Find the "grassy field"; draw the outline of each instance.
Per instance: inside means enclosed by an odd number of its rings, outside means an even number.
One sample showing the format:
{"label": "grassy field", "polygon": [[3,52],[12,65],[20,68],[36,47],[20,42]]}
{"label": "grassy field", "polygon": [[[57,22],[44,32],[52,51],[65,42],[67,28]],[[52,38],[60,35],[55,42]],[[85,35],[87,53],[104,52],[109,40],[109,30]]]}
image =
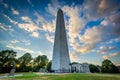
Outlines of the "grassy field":
{"label": "grassy field", "polygon": [[46,75],[42,74],[30,73],[19,73],[23,75],[23,76],[14,77],[4,78],[0,79],[1,80],[120,80],[120,74],[81,74],[77,73],[71,74],[44,74]]}

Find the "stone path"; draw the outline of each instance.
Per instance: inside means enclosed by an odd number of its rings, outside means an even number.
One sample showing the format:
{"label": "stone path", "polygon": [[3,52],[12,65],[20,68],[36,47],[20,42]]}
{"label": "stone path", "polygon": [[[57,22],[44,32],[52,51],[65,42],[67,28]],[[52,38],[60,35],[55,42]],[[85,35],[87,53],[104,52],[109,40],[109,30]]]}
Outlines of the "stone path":
{"label": "stone path", "polygon": [[22,76],[24,74],[16,74],[13,76],[7,76],[9,75],[5,76],[0,76],[0,80],[2,78],[14,77],[18,76]]}
{"label": "stone path", "polygon": [[120,75],[118,74],[99,74],[93,73],[95,74],[91,74],[97,76],[102,76],[113,77],[120,77]]}
{"label": "stone path", "polygon": [[48,73],[40,72],[35,73],[37,74],[48,75],[62,75],[69,74],[73,74],[71,73]]}

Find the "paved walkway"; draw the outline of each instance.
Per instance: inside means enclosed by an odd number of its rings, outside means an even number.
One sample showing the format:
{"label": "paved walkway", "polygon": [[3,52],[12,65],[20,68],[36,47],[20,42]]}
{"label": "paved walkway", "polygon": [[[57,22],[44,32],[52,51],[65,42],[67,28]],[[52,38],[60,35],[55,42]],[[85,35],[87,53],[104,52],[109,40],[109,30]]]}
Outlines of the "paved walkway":
{"label": "paved walkway", "polygon": [[7,76],[9,75],[5,76],[0,76],[0,80],[2,78],[14,77],[18,76],[22,76],[22,74],[16,74],[12,76]]}
{"label": "paved walkway", "polygon": [[102,76],[113,77],[120,77],[120,74],[101,74],[93,73],[95,74],[91,74],[97,76]]}
{"label": "paved walkway", "polygon": [[71,73],[48,73],[40,72],[36,72],[36,74],[48,75],[60,75],[69,74],[73,74]]}

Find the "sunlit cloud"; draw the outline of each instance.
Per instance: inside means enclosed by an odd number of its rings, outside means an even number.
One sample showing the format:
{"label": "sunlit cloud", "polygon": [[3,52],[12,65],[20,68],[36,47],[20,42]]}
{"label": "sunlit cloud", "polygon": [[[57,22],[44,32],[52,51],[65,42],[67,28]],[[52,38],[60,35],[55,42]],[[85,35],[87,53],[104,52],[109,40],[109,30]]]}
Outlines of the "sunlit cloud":
{"label": "sunlit cloud", "polygon": [[108,55],[104,55],[103,58],[105,59],[109,59],[113,58],[117,56],[120,56],[120,51],[116,52],[115,52]]}
{"label": "sunlit cloud", "polygon": [[116,56],[120,55],[120,52],[116,52],[111,54],[110,53],[110,58],[116,57]]}
{"label": "sunlit cloud", "polygon": [[35,24],[30,18],[26,16],[22,16],[21,19],[22,20],[26,23],[20,23],[19,22],[18,27],[25,30],[26,31],[31,33],[30,36],[37,37],[35,38],[39,37],[39,35],[38,31],[42,29],[39,27],[37,27],[39,26]]}
{"label": "sunlit cloud", "polygon": [[104,54],[103,59],[108,59],[109,58],[106,54],[105,56]]}
{"label": "sunlit cloud", "polygon": [[9,25],[5,25],[4,23],[0,23],[0,30],[5,31],[9,31],[13,32],[15,30]]}
{"label": "sunlit cloud", "polygon": [[32,51],[32,50],[21,47],[18,46],[8,45],[6,47],[16,50],[18,50],[26,52],[33,53],[35,51]]}
{"label": "sunlit cloud", "polygon": [[25,22],[27,23],[20,23],[19,22],[18,27],[25,30],[29,32],[33,32],[39,30],[40,30],[40,26],[39,28],[30,18],[26,16],[22,16],[21,19]]}
{"label": "sunlit cloud", "polygon": [[19,12],[13,8],[11,8],[13,14],[18,15],[19,15]]}
{"label": "sunlit cloud", "polygon": [[38,36],[39,38],[39,33],[38,32],[34,32],[30,35],[37,38]]}
{"label": "sunlit cloud", "polygon": [[1,4],[6,8],[8,8],[8,4],[4,3],[1,1]]}
{"label": "sunlit cloud", "polygon": [[55,28],[56,22],[54,19],[52,22],[44,23],[42,27],[42,29],[46,32],[54,33],[55,32]]}
{"label": "sunlit cloud", "polygon": [[25,30],[29,32],[34,32],[35,30],[39,30],[39,27],[31,23],[23,23],[21,24],[22,23],[18,24],[18,27]]}
{"label": "sunlit cloud", "polygon": [[54,36],[52,36],[48,34],[44,35],[46,36],[46,39],[52,43],[54,42]]}
{"label": "sunlit cloud", "polygon": [[43,55],[45,54],[40,51],[38,51],[37,54],[39,55]]}
{"label": "sunlit cloud", "polygon": [[101,46],[100,48],[100,52],[110,51],[115,49],[115,47],[113,46]]}
{"label": "sunlit cloud", "polygon": [[21,41],[26,45],[31,45],[31,44],[30,40],[28,40],[25,39]]}
{"label": "sunlit cloud", "polygon": [[51,0],[51,3],[49,3],[46,9],[47,12],[54,16],[57,16],[57,11],[60,7],[61,8],[63,7],[59,4],[58,0]]}
{"label": "sunlit cloud", "polygon": [[20,42],[17,40],[13,40],[9,42],[12,43],[14,44]]}
{"label": "sunlit cloud", "polygon": [[47,22],[43,16],[42,16],[37,12],[35,12],[34,15],[36,16],[37,20],[36,21],[37,25],[39,25],[47,23]]}
{"label": "sunlit cloud", "polygon": [[72,62],[75,62],[80,60],[79,56],[76,54],[74,54],[70,53],[70,58]]}
{"label": "sunlit cloud", "polygon": [[5,17],[12,23],[15,25],[16,25],[18,24],[19,23],[13,20],[8,16],[5,14],[3,14],[4,16]]}

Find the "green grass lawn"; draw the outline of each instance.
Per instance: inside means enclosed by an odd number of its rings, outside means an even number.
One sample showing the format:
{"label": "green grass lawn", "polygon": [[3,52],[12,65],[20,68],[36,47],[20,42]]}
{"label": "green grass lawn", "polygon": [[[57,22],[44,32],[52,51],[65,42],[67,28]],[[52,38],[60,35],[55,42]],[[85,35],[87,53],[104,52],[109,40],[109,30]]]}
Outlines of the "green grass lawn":
{"label": "green grass lawn", "polygon": [[19,73],[24,75],[22,76],[8,78],[6,78],[0,79],[1,80],[120,80],[120,74],[82,74],[78,73],[70,74],[61,74],[57,75],[51,74],[44,74],[46,75],[42,74],[28,73]]}

